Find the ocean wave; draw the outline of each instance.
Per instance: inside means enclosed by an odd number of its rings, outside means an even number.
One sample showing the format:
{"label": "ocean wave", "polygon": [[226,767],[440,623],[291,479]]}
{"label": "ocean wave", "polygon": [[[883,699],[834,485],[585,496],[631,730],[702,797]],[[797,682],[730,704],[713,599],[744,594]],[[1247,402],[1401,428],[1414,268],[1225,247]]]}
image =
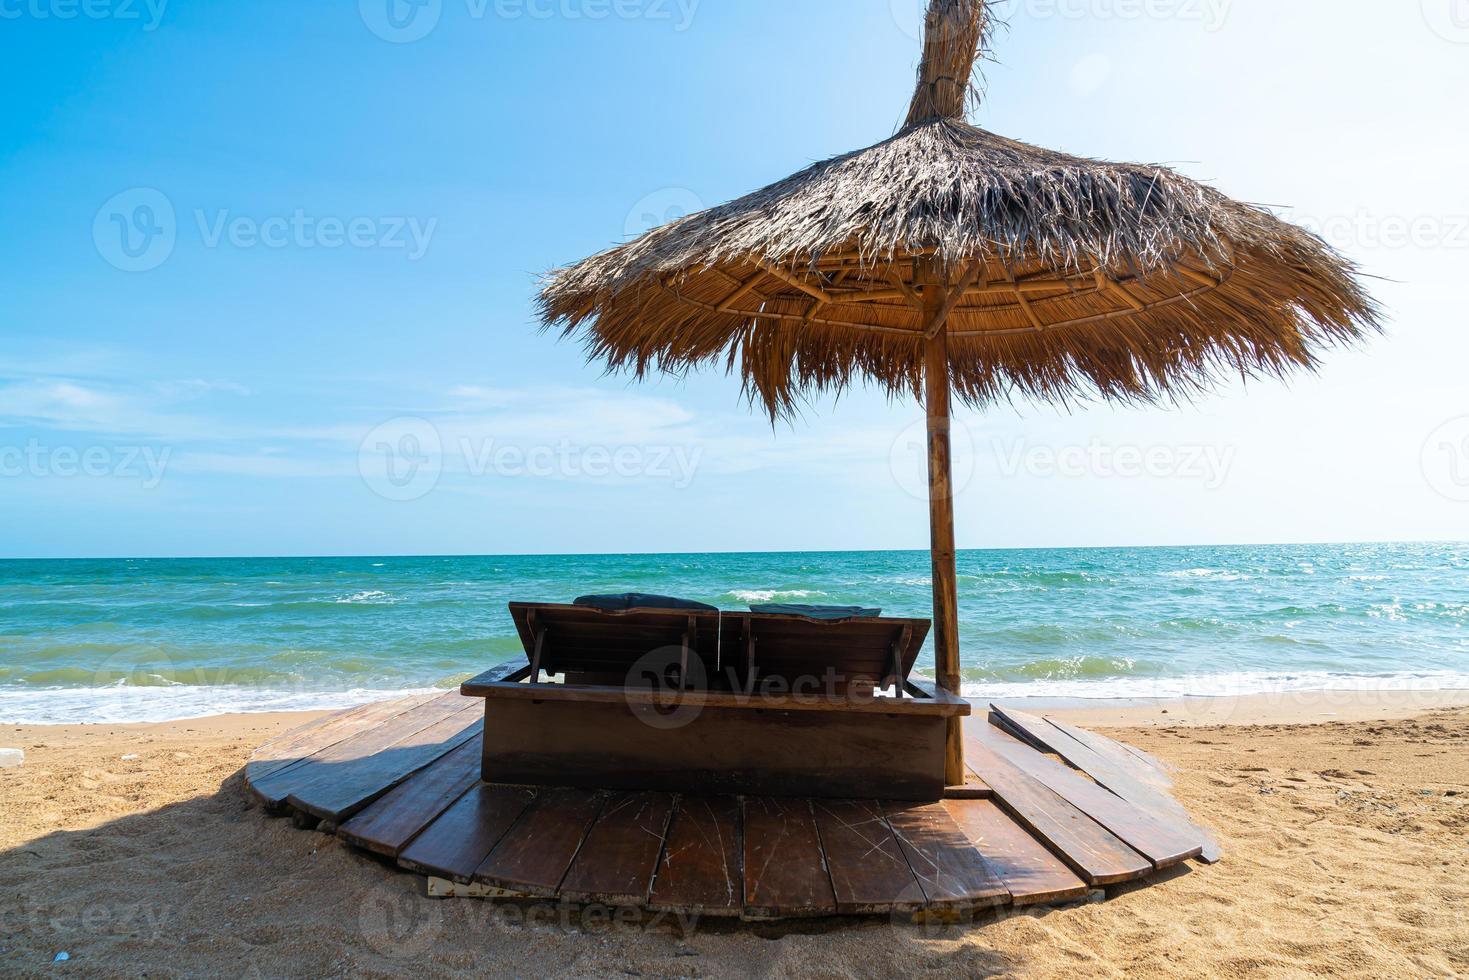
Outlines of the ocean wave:
{"label": "ocean wave", "polygon": [[332,602],[339,604],[394,604],[399,600],[386,592],[378,590],[366,590],[335,598]]}
{"label": "ocean wave", "polygon": [[795,590],[732,590],[726,594],[739,602],[750,603],[765,603],[783,599],[803,599],[828,595],[825,591],[813,590],[793,589]]}
{"label": "ocean wave", "polygon": [[1245,573],[1233,570],[1206,568],[1192,568],[1184,570],[1175,570],[1162,573],[1164,577],[1179,579],[1202,579],[1214,581],[1228,582],[1248,580],[1250,576]]}

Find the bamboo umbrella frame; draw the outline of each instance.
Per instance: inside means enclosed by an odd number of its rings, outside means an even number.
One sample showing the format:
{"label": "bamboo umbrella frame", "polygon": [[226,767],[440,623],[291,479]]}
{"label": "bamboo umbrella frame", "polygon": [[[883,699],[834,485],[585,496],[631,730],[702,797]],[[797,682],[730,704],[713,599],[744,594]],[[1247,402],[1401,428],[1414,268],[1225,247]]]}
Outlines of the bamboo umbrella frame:
{"label": "bamboo umbrella frame", "polygon": [[[1163,167],[1092,160],[1008,139],[969,124],[965,110],[979,99],[971,80],[990,28],[984,0],[930,0],[916,89],[900,131],[873,146],[825,161],[727,204],[687,216],[547,276],[539,297],[543,323],[583,340],[590,359],[641,378],[660,371],[680,375],[713,363],[741,373],[747,395],[774,419],[793,415],[808,396],[873,382],[895,398],[918,398],[926,406],[936,680],[948,692],[960,691],[950,426],[953,397],[974,408],[1021,399],[1067,403],[1088,398],[1135,404],[1188,399],[1224,377],[1282,376],[1316,366],[1322,348],[1358,342],[1379,328],[1378,308],[1358,283],[1359,271],[1317,236]],[[962,743],[957,719],[947,735],[946,774],[951,785],[963,783]]]}

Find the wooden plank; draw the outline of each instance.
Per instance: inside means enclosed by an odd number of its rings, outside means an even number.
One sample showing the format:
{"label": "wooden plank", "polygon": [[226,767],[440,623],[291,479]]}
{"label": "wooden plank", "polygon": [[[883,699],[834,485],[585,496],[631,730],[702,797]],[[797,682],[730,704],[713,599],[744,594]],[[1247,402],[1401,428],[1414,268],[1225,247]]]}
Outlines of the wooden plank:
{"label": "wooden plank", "polygon": [[954,799],[945,801],[943,805],[958,826],[983,855],[1009,892],[1015,905],[1056,904],[1078,899],[1088,894],[1089,887],[1045,847],[1009,817],[991,800]]}
{"label": "wooden plank", "polygon": [[468,700],[467,706],[435,723],[402,738],[366,757],[316,769],[310,779],[292,786],[286,802],[297,810],[337,824],[353,816],[419,770],[468,741],[478,740],[484,725],[482,712],[472,700]]}
{"label": "wooden plank", "polygon": [[481,744],[477,734],[418,772],[340,827],[337,833],[354,845],[395,858],[415,836],[479,781]]}
{"label": "wooden plank", "polygon": [[1127,756],[1117,743],[1106,744],[1094,741],[1096,748],[1081,741],[1059,725],[1022,712],[995,708],[991,708],[1016,735],[1055,753],[1117,795],[1143,809],[1156,820],[1174,827],[1177,831],[1194,835],[1203,843],[1200,857],[1209,862],[1219,861],[1222,851],[1212,833],[1192,820],[1186,810],[1168,793],[1137,775],[1139,763]]}
{"label": "wooden plank", "polygon": [[976,739],[968,738],[965,745],[966,761],[994,790],[994,800],[1084,880],[1093,885],[1110,884],[1139,878],[1153,871],[1152,863],[1055,793],[1003,759]]}
{"label": "wooden plank", "polygon": [[973,770],[966,766],[965,781],[962,786],[950,786],[945,788],[944,799],[990,799],[993,795],[993,791]]}
{"label": "wooden plank", "polygon": [[1165,793],[1172,788],[1172,779],[1163,763],[1142,750],[1099,734],[1046,717],[1044,722],[1069,736],[1145,784]]}
{"label": "wooden plank", "polygon": [[1021,711],[991,707],[992,718],[1016,737],[1046,751],[1055,753],[1077,768],[1087,772],[1100,782],[1105,778],[1120,785],[1139,784],[1158,787],[1156,771],[1142,762],[1114,741],[1062,723],[1055,723]]}
{"label": "wooden plank", "polygon": [[455,691],[429,698],[326,747],[292,765],[257,780],[252,785],[252,789],[270,805],[280,805],[296,787],[303,786],[324,771],[334,771],[351,762],[367,759],[397,742],[426,728],[463,709],[466,700]]}
{"label": "wooden plank", "polygon": [[554,897],[591,826],[599,814],[607,794],[575,788],[554,787],[540,790],[536,798],[475,871],[472,880],[537,896]]}
{"label": "wooden plank", "polygon": [[424,703],[438,695],[421,695],[414,697],[373,702],[317,719],[264,743],[253,752],[245,768],[245,781],[251,787],[266,777],[302,762],[314,754]]}
{"label": "wooden plank", "polygon": [[730,796],[696,796],[680,795],[677,800],[648,904],[653,911],[720,916],[739,916],[743,905],[743,886],[741,868],[740,804],[737,798]]}
{"label": "wooden plank", "polygon": [[840,799],[879,797],[931,801],[942,796],[944,725],[940,717],[914,718],[874,714],[761,711],[752,704],[740,710],[708,708],[670,718],[623,703],[587,703],[556,700],[556,685],[541,685],[545,701],[492,700],[494,722],[486,732],[483,776],[490,781],[520,784],[725,795],[817,796]]}
{"label": "wooden plank", "polygon": [[747,797],[743,807],[743,845],[744,916],[755,919],[831,915],[837,911],[835,895],[827,870],[819,835],[809,800],[801,798]]}
{"label": "wooden plank", "polygon": [[[861,697],[820,693],[820,683],[815,683],[815,692],[807,689],[789,692],[767,688],[753,694],[695,690],[678,693],[655,688],[592,685],[499,683],[477,684],[466,682],[461,688],[466,695],[508,701],[554,701],[581,703],[603,703],[663,707],[676,704],[686,704],[703,709],[767,710],[798,711],[832,714],[893,715],[954,717],[969,715],[973,709],[967,701],[956,697],[927,699]],[[757,658],[757,666],[763,679],[767,672]]]}
{"label": "wooden plank", "polygon": [[530,664],[515,662],[505,662],[497,665],[462,683],[461,688],[461,694],[465,694],[464,687],[472,688],[492,683],[509,683],[518,682],[530,677],[532,670]]}
{"label": "wooden plank", "polygon": [[1092,781],[1077,771],[1009,735],[993,724],[973,725],[969,731],[970,735],[1093,819],[1161,869],[1199,855],[1203,846],[1202,838],[1192,831],[1181,831],[1169,824],[1154,819],[1146,812]]}
{"label": "wooden plank", "polygon": [[915,911],[924,907],[924,894],[886,818],[881,805],[875,801],[833,800],[813,800],[812,805],[836,901],[837,911],[844,914],[878,914],[896,911]]}
{"label": "wooden plank", "polygon": [[905,804],[888,801],[884,806],[890,826],[923,892],[926,906],[930,908],[977,908],[1007,904],[1011,898],[1004,884],[940,803]]}
{"label": "wooden plank", "polygon": [[534,800],[537,792],[532,788],[476,783],[411,842],[399,855],[399,865],[412,870],[469,884],[475,871]]}
{"label": "wooden plank", "polygon": [[674,804],[672,795],[653,792],[629,792],[615,795],[607,800],[576,856],[560,887],[560,897],[568,901],[639,907],[646,903],[658,864]]}

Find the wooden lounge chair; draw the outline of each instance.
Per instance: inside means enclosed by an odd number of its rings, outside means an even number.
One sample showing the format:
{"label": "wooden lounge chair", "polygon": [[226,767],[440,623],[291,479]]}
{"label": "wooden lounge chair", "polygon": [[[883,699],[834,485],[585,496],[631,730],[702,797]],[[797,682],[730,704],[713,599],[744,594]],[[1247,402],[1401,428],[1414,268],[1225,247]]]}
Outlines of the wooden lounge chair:
{"label": "wooden lounge chair", "polygon": [[717,793],[935,800],[943,794],[945,720],[970,711],[968,703],[908,677],[931,623],[924,619],[863,617],[831,622],[790,615],[642,609],[613,612],[560,604],[512,603],[510,608],[526,653],[526,662],[494,669],[463,684],[462,693],[487,699],[482,776],[492,782]]}

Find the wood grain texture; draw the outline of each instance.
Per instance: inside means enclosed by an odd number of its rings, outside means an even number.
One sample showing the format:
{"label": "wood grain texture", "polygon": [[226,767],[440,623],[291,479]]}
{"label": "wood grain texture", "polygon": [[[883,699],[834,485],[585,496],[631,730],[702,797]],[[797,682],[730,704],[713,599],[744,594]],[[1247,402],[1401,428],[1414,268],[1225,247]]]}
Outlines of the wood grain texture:
{"label": "wood grain texture", "polygon": [[423,695],[410,698],[373,702],[317,719],[264,743],[254,751],[245,768],[245,781],[252,789],[267,777],[299,764],[314,754],[358,734],[430,700],[437,695]]}
{"label": "wood grain texture", "polygon": [[411,842],[399,855],[399,863],[409,869],[466,883],[471,881],[476,870],[536,797],[536,791],[530,788],[476,783]]}
{"label": "wood grain texture", "polygon": [[1169,825],[1178,833],[1194,837],[1202,843],[1200,857],[1207,862],[1217,862],[1223,853],[1212,832],[1193,821],[1187,812],[1166,790],[1157,771],[1127,751],[1121,744],[1091,732],[1036,717],[1020,711],[998,709],[991,708],[1017,736],[1056,754],[1120,797],[1146,811],[1154,820]]}
{"label": "wood grain texture", "polygon": [[743,844],[744,916],[751,918],[781,918],[829,915],[837,911],[836,899],[826,865],[817,828],[809,800],[769,797],[747,797],[743,807]]}
{"label": "wood grain texture", "polygon": [[[965,699],[954,697],[919,698],[913,697],[895,698],[823,693],[818,677],[799,689],[758,689],[753,693],[695,690],[680,692],[654,686],[626,687],[620,683],[622,675],[617,675],[619,683],[542,684],[536,685],[500,682],[482,684],[467,682],[461,687],[465,695],[501,701],[555,701],[587,704],[598,703],[668,707],[685,705],[698,709],[753,710],[807,712],[832,715],[958,717],[971,714],[973,708]],[[769,680],[761,675],[760,685]]]}
{"label": "wood grain texture", "polygon": [[479,781],[481,745],[477,735],[416,773],[342,825],[338,834],[354,845],[394,858],[415,836]]}
{"label": "wood grain texture", "polygon": [[976,908],[1007,904],[1010,900],[1007,888],[955,822],[941,803],[907,804],[888,802],[883,804],[888,821],[923,892],[926,908]]}
{"label": "wood grain texture", "polygon": [[1089,779],[1076,770],[1022,742],[993,725],[981,724],[969,727],[971,736],[1086,814],[1161,869],[1199,855],[1204,842],[1197,833],[1180,831],[1170,824],[1153,819],[1148,813]]}
{"label": "wood grain texture", "polygon": [[409,706],[404,710],[381,719],[317,751],[295,763],[252,782],[252,790],[270,805],[279,805],[296,789],[307,785],[324,774],[348,772],[355,764],[373,765],[373,758],[396,743],[427,728],[464,709],[467,700],[456,692],[449,692]]}
{"label": "wood grain texture", "polygon": [[716,916],[738,916],[743,908],[742,848],[740,802],[733,796],[701,796],[679,795],[677,799],[648,904],[652,910]]}
{"label": "wood grain texture", "polygon": [[444,755],[467,742],[480,740],[484,723],[472,700],[459,698],[469,704],[438,722],[405,737],[369,757],[321,769],[308,781],[294,785],[287,799],[289,805],[301,812],[338,823],[353,816],[397,785]]}
{"label": "wood grain texture", "polygon": [[670,716],[647,714],[625,703],[583,703],[554,700],[554,685],[543,685],[548,699],[538,703],[522,699],[486,702],[494,721],[486,732],[483,778],[495,782],[692,793],[871,798],[879,796],[930,801],[942,797],[944,719],[830,713],[705,709],[694,714]]}
{"label": "wood grain texture", "polygon": [[1084,897],[1090,889],[1076,874],[990,800],[945,800],[943,805],[960,829],[980,852],[1003,883],[1016,906],[1066,902]]}
{"label": "wood grain texture", "polygon": [[1150,862],[1072,805],[974,739],[966,739],[966,762],[994,789],[994,800],[1010,815],[1091,885],[1111,884],[1143,877],[1154,870]]}
{"label": "wood grain texture", "polygon": [[546,788],[539,791],[530,805],[475,871],[473,879],[479,882],[538,896],[550,897],[555,895],[589,830],[601,811],[607,794],[568,788]]}
{"label": "wood grain texture", "polygon": [[[951,451],[951,402],[948,334],[943,325],[948,294],[935,267],[923,271],[922,299],[925,322],[937,322],[939,326],[924,342],[924,387],[927,416],[927,452],[929,487],[934,652],[937,686],[955,695],[960,692],[960,668]],[[962,785],[964,777],[962,730],[957,717],[946,725],[945,754],[945,785]]]}
{"label": "wood grain texture", "polygon": [[839,913],[847,914],[882,914],[897,911],[915,911],[925,906],[924,894],[879,802],[867,800],[813,800],[812,805]]}
{"label": "wood grain texture", "polygon": [[629,792],[614,795],[606,801],[560,886],[560,898],[570,901],[637,907],[646,904],[662,852],[668,825],[675,804],[670,794],[650,792]]}

